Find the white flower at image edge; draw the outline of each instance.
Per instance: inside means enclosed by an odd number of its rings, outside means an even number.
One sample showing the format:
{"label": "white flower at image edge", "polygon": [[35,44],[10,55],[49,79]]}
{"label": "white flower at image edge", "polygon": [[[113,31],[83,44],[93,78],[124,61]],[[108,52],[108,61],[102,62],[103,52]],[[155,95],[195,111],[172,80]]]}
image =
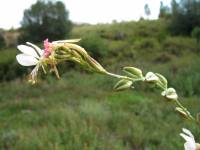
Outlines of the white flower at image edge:
{"label": "white flower at image edge", "polygon": [[187,150],[196,150],[197,149],[194,137],[192,133],[188,130],[184,128],[182,129],[183,133],[180,133],[180,136],[184,138],[186,142],[184,144],[184,149]]}

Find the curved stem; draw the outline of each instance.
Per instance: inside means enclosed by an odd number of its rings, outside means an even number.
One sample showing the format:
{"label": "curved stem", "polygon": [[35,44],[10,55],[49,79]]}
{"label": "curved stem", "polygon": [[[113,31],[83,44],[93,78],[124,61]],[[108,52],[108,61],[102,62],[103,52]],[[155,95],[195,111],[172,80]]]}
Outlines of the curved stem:
{"label": "curved stem", "polygon": [[[195,119],[187,110],[180,102],[179,100],[175,100],[177,107],[178,105],[181,109],[182,108],[183,111],[187,114],[188,118],[196,123],[197,123]],[[114,77],[120,79],[124,79],[134,81],[140,81],[143,79],[139,79],[133,80],[133,79],[129,77],[116,74],[108,72],[106,72],[106,75],[108,75],[112,77]],[[157,84],[158,86],[159,87],[163,90],[165,90],[165,88],[159,84]]]}
{"label": "curved stem", "polygon": [[175,101],[177,105],[181,108],[182,108],[182,110],[186,113],[189,118],[190,120],[191,118],[191,120],[196,122],[195,118],[191,115],[183,105],[177,100]]}

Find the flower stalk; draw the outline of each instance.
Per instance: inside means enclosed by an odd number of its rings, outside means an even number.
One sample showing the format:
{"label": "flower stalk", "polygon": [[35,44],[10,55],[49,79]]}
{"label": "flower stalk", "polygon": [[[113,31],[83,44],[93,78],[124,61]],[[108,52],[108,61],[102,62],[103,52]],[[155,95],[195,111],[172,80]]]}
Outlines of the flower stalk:
{"label": "flower stalk", "polygon": [[61,62],[68,61],[72,61],[79,64],[85,69],[94,72],[110,76],[116,78],[120,80],[115,86],[116,90],[124,90],[133,87],[133,83],[140,81],[146,83],[150,83],[155,85],[162,90],[161,95],[169,101],[175,102],[176,106],[176,111],[183,115],[190,120],[196,121],[194,117],[190,113],[180,102],[178,99],[178,96],[174,88],[168,88],[168,83],[166,78],[160,74],[151,72],[147,72],[145,76],[140,69],[133,67],[124,67],[123,70],[127,75],[120,75],[109,72],[98,62],[89,55],[85,49],[75,43],[81,40],[79,39],[65,40],[49,42],[47,38],[44,42],[44,50],[42,50],[37,46],[27,41],[28,46],[24,45],[18,45],[18,49],[23,53],[16,56],[19,63],[24,66],[36,66],[31,73],[30,78],[31,83],[37,83],[37,76],[40,66],[45,74],[48,72],[44,68],[49,65],[51,69],[50,71],[53,71],[58,79],[60,79],[59,71],[56,66]]}

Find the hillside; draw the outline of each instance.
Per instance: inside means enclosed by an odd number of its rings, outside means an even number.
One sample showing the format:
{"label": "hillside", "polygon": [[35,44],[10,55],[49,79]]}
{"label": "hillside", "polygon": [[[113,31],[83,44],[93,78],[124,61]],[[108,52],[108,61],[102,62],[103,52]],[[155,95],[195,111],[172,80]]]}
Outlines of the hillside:
{"label": "hillside", "polygon": [[[127,149],[141,150],[146,149],[151,150],[160,149],[164,150],[183,149],[183,141],[179,135],[182,127],[190,128],[193,132],[196,138],[200,139],[200,133],[196,127],[189,124],[174,112],[174,107],[168,102],[161,98],[158,91],[140,84],[136,85],[135,89],[122,92],[115,92],[111,89],[117,80],[108,77],[87,72],[72,63],[63,64],[60,68],[62,79],[58,81],[51,75],[42,80],[40,84],[32,86],[27,83],[26,76],[31,69],[19,66],[15,59],[15,55],[19,52],[14,48],[0,50],[0,114],[0,149],[10,149],[19,150],[28,149],[32,150],[71,149],[112,149],[116,150]],[[199,54],[196,41],[190,37],[176,36],[171,36],[167,29],[167,21],[163,20],[150,21],[142,20],[138,22],[126,22],[109,24],[89,25],[78,25],[74,27],[70,38],[82,38],[80,45],[84,47],[88,52],[109,70],[112,72],[122,73],[122,67],[127,66],[133,66],[141,68],[144,72],[151,71],[158,72],[166,76],[170,82],[169,84],[176,88],[184,105],[193,113],[199,112],[200,101],[199,100],[200,91],[199,87],[200,81]]]}

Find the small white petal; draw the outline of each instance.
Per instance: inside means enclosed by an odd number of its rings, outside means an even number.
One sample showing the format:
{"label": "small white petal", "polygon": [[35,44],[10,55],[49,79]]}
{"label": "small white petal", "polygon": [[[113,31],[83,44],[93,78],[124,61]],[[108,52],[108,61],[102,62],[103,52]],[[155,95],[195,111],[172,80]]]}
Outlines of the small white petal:
{"label": "small white petal", "polygon": [[75,43],[80,41],[82,39],[71,39],[69,40],[60,40],[51,42],[54,44],[61,43]]}
{"label": "small white petal", "polygon": [[176,93],[176,90],[173,88],[168,88],[167,91],[169,93]]}
{"label": "small white petal", "polygon": [[173,88],[169,88],[165,91],[167,92],[165,93],[167,98],[171,99],[175,99],[174,100],[178,98],[178,96],[175,89]]}
{"label": "small white petal", "polygon": [[41,57],[43,55],[43,51],[36,45],[32,43],[28,42],[25,43],[31,46],[37,50],[37,51],[40,55]]}
{"label": "small white petal", "polygon": [[174,93],[170,95],[166,95],[167,98],[176,100],[178,97],[179,96],[175,93]]}
{"label": "small white petal", "polygon": [[186,134],[193,138],[194,138],[193,134],[187,129],[186,128],[182,128],[182,131]]}
{"label": "small white petal", "polygon": [[160,79],[152,72],[148,72],[145,77],[146,80],[149,81],[158,81]]}
{"label": "small white petal", "polygon": [[186,135],[182,133],[180,133],[180,136],[184,138],[186,142],[188,142],[192,145],[196,145],[194,138],[190,138],[192,137]]}
{"label": "small white petal", "polygon": [[18,54],[16,57],[16,58],[20,65],[21,64],[23,66],[33,66],[37,64],[38,62],[38,60],[34,57],[29,55],[23,54]]}
{"label": "small white petal", "polygon": [[17,48],[23,53],[27,55],[32,56],[38,58],[39,58],[39,57],[35,50],[31,47],[24,45],[18,45]]}
{"label": "small white petal", "polygon": [[163,96],[166,96],[166,91],[164,91],[160,94]]}

